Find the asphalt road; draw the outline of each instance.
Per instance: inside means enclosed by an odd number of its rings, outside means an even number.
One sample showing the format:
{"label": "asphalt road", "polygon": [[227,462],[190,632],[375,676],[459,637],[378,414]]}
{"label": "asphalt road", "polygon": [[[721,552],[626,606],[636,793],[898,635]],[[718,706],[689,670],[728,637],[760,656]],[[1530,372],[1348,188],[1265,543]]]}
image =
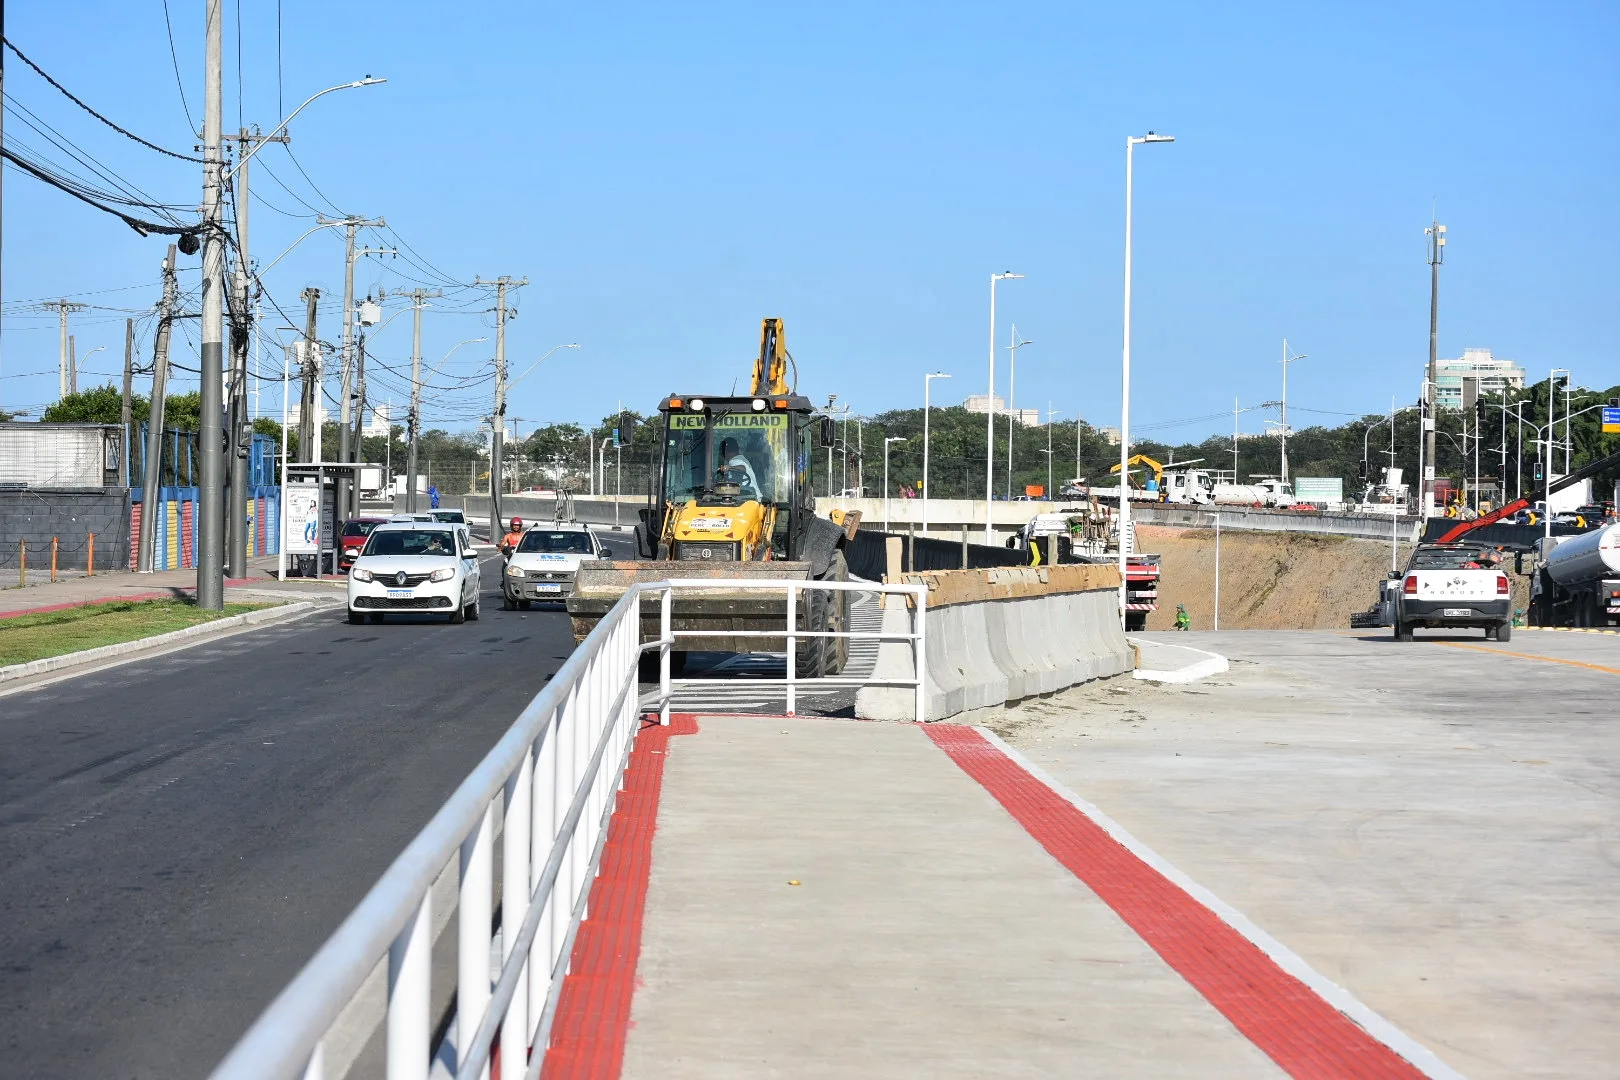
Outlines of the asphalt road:
{"label": "asphalt road", "polygon": [[458,627],[424,617],[393,617],[383,625],[348,626],[341,610],[0,698],[0,1006],[0,1075],[22,1077],[188,1078],[205,1076],[246,1027],[306,961],[571,652],[572,636],[562,608],[502,612],[498,584],[501,560],[485,561],[482,619]]}

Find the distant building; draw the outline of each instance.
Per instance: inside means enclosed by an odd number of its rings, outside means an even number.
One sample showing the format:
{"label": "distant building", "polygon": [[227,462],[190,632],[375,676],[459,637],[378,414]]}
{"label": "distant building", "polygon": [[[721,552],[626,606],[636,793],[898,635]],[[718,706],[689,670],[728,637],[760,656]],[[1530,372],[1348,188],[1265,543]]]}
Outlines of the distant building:
{"label": "distant building", "polygon": [[1438,407],[1456,409],[1471,408],[1477,395],[1498,393],[1506,389],[1522,389],[1525,383],[1525,370],[1513,361],[1495,358],[1489,348],[1466,348],[1460,358],[1438,360],[1436,371],[1435,401]]}
{"label": "distant building", "polygon": [[1117,446],[1121,443],[1119,427],[1101,427],[1096,430],[1107,442],[1110,446]]}
{"label": "distant building", "polygon": [[[295,431],[301,426],[301,401],[293,400],[288,403],[288,422],[289,428]],[[330,418],[324,402],[318,400],[316,410],[316,422],[321,425]]]}
{"label": "distant building", "polygon": [[1007,416],[1017,419],[1020,425],[1033,427],[1042,425],[1041,410],[1028,408],[1007,409],[1004,400],[998,394],[992,398],[987,395],[970,395],[963,401],[963,408],[970,413],[985,414],[993,407],[998,415]]}
{"label": "distant building", "polygon": [[369,421],[363,426],[362,431],[364,437],[385,437],[389,434],[391,423],[391,407],[386,404],[375,406],[371,412]]}

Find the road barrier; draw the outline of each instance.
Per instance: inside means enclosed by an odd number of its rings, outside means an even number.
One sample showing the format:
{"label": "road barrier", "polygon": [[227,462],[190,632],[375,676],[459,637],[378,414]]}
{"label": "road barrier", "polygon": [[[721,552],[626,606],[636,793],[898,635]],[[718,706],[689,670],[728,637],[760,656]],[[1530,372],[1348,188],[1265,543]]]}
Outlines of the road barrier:
{"label": "road barrier", "polygon": [[[292,982],[283,990],[212,1074],[212,1080],[323,1080],[344,1075],[370,1031],[336,1030],[376,970],[386,966],[385,1051],[388,1080],[427,1080],[436,1057],[460,1080],[486,1078],[495,1046],[508,1075],[538,1076],[557,1002],[642,712],[637,671],[643,652],[659,655],[660,679],[653,702],[666,725],[674,687],[722,681],[671,678],[669,654],[685,632],[671,627],[676,590],[775,589],[784,593],[783,635],[788,645],[788,678],[755,682],[786,683],[790,714],[800,680],[794,673],[794,647],[801,637],[878,638],[906,646],[916,657],[912,668],[887,680],[890,687],[906,695],[919,719],[927,651],[924,624],[928,587],[829,581],[684,579],[634,585],[602,620]],[[897,632],[812,631],[797,628],[800,595],[810,591],[877,591],[914,613]],[[435,892],[447,903],[446,884],[456,892],[455,1017],[441,1046],[433,1045],[435,995],[431,988]],[[640,642],[643,601],[659,606],[661,636]],[[500,931],[491,931],[495,900],[493,847],[501,843]],[[870,680],[819,678],[816,685],[860,684]],[[498,974],[491,977],[491,953],[502,958]]]}
{"label": "road barrier", "polygon": [[[925,659],[923,718],[932,721],[995,710],[1022,699],[1047,695],[1083,682],[1131,670],[1132,656],[1119,621],[1117,567],[1062,565],[926,572],[900,575],[903,582],[926,587],[930,647]],[[883,633],[872,684],[857,693],[856,716],[874,720],[908,719],[913,706],[883,682],[911,669],[918,660],[897,633],[905,626],[905,607],[891,599],[885,604]]]}

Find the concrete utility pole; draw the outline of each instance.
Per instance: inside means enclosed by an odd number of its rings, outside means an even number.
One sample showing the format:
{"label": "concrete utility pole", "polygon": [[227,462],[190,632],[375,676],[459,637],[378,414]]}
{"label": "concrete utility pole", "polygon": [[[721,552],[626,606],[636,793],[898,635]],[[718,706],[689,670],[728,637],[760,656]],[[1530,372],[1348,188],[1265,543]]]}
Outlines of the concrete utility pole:
{"label": "concrete utility pole", "polygon": [[[473,283],[480,286],[495,285],[497,293],[496,379],[491,454],[491,536],[497,536],[497,525],[503,516],[500,509],[506,400],[506,384],[505,329],[509,314],[506,304],[507,289],[528,285],[528,278],[516,280],[505,274],[492,282],[479,278]],[[509,317],[515,317],[515,312],[511,312]]]}
{"label": "concrete utility pole", "polygon": [[428,298],[442,297],[442,291],[437,290],[430,292],[421,288],[417,288],[409,292],[399,291],[395,295],[410,296],[413,308],[413,338],[411,368],[412,394],[408,422],[406,511],[413,514],[417,509],[417,443],[420,426],[421,394],[421,339],[422,311]]}
{"label": "concrete utility pole", "polygon": [[1289,477],[1287,450],[1287,441],[1289,430],[1286,408],[1287,400],[1287,372],[1289,363],[1306,358],[1307,354],[1291,354],[1285,337],[1283,341],[1282,362],[1282,397],[1280,403],[1280,420],[1279,429],[1281,456],[1280,465],[1280,480],[1287,484]]}
{"label": "concrete utility pole", "polygon": [[130,477],[129,464],[132,441],[130,434],[132,414],[132,386],[135,339],[133,319],[126,319],[126,341],[121,400],[120,421],[122,436],[121,455],[123,467],[124,483],[128,485]]}
{"label": "concrete utility pole", "polygon": [[1020,279],[1024,276],[1010,271],[990,275],[989,330],[989,370],[986,407],[987,417],[987,432],[984,542],[987,546],[993,543],[993,483],[995,392],[996,326],[996,285],[1002,279]]}
{"label": "concrete utility pole", "polygon": [[152,572],[155,529],[155,511],[159,490],[169,345],[178,290],[175,268],[177,255],[176,245],[170,244],[163,268],[163,293],[160,303],[160,314],[155,336],[152,384],[143,472],[142,516],[137,555],[137,571],[145,573]]}
{"label": "concrete utility pole", "polygon": [[1420,478],[1420,517],[1432,517],[1436,453],[1436,402],[1438,303],[1438,271],[1443,262],[1447,227],[1431,220],[1431,226],[1425,230],[1428,241],[1428,262],[1431,268],[1431,291],[1428,363],[1424,394],[1425,408],[1420,422],[1424,429],[1424,446],[1427,463]]}
{"label": "concrete utility pole", "polygon": [[222,153],[222,0],[206,0],[206,49],[203,140],[204,152],[202,207],[202,310],[200,370],[201,395],[200,424],[201,487],[198,511],[197,605],[204,610],[224,609],[224,471],[222,370],[225,261],[222,209],[223,158]]}
{"label": "concrete utility pole", "polygon": [[68,338],[68,394],[77,394],[78,355],[76,348],[76,337],[70,334]]}
{"label": "concrete utility pole", "polygon": [[68,319],[70,313],[85,310],[85,305],[61,299],[57,301],[45,302],[40,305],[41,310],[56,310],[60,317],[59,376],[59,398],[64,397],[73,392],[72,387],[71,376],[76,360],[69,338]]}
{"label": "concrete utility pole", "polygon": [[302,361],[302,384],[299,429],[298,457],[301,464],[320,461],[321,426],[319,416],[322,401],[321,352],[317,336],[317,305],[321,294],[319,289],[311,287],[303,290],[302,297],[306,303],[306,327],[299,351]]}
{"label": "concrete utility pole", "polygon": [[[351,403],[354,368],[353,341],[354,307],[354,270],[356,258],[360,255],[383,252],[387,249],[355,249],[357,229],[363,227],[386,227],[386,219],[368,220],[352,216],[344,219],[317,218],[317,224],[325,226],[343,224],[346,232],[345,285],[340,360],[340,385],[339,460],[346,463],[356,459],[351,452]],[[336,504],[338,516],[347,516],[357,510],[357,499],[353,508],[350,504],[350,477],[340,472],[336,481]]]}

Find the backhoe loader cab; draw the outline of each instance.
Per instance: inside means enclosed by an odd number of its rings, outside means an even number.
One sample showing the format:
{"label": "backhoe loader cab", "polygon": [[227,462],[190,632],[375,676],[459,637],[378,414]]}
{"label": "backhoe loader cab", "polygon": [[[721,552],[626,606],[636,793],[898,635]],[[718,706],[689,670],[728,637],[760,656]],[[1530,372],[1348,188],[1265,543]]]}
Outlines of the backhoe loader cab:
{"label": "backhoe loader cab", "polygon": [[670,395],[658,406],[665,422],[660,478],[637,538],[642,557],[683,561],[725,561],[801,560],[805,555],[815,509],[809,470],[813,452],[824,445],[830,419],[816,416],[808,398],[792,394],[773,397],[711,398]]}

